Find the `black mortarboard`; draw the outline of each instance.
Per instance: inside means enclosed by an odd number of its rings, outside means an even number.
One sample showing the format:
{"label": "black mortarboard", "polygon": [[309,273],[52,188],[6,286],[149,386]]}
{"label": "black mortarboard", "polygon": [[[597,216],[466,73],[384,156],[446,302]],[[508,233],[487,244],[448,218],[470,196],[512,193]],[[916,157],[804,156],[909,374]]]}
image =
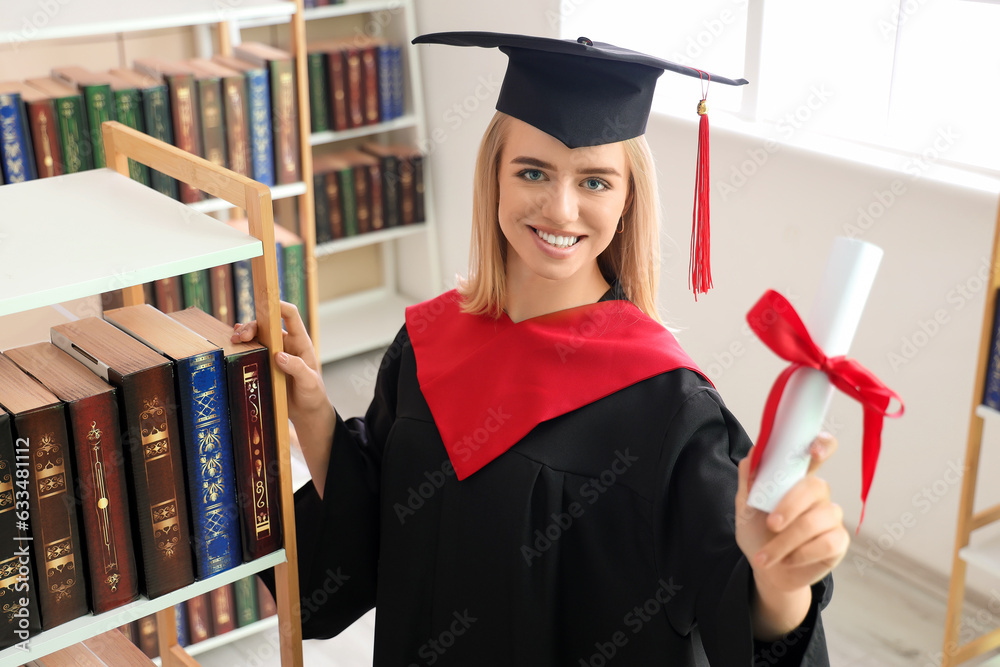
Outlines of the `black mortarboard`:
{"label": "black mortarboard", "polygon": [[[730,79],[623,48],[581,37],[577,41],[503,33],[466,31],[425,34],[414,39],[413,44],[432,43],[459,46],[498,48],[508,56],[509,61],[496,106],[497,110],[519,119],[556,138],[571,149],[619,142],[644,134],[652,102],[656,80],[666,70],[701,79],[704,85],[714,82],[730,85],[748,84],[745,79]],[[709,144],[707,115],[704,94],[697,108],[700,119],[691,248],[690,283],[696,297],[711,287],[709,215]]]}
{"label": "black mortarboard", "polygon": [[497,48],[510,58],[495,109],[530,124],[561,141],[570,148],[617,142],[643,134],[651,107],[656,79],[666,70],[727,85],[742,85],[747,83],[746,79],[732,80],[627,49],[581,37],[577,41],[513,34],[469,31],[435,33],[418,36],[412,42]]}

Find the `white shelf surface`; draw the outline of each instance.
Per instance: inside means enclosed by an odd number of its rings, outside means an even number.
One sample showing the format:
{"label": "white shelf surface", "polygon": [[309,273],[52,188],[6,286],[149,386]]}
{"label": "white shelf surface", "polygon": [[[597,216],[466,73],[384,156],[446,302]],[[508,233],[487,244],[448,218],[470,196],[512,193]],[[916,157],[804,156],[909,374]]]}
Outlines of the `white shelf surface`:
{"label": "white shelf surface", "polygon": [[15,646],[0,652],[0,667],[16,667],[25,663],[156,612],[188,599],[269,568],[286,561],[285,549],[279,550],[253,561],[236,567],[172,592],[150,600],[142,598],[105,613],[96,616],[91,614],[78,618],[28,639],[28,651],[21,651]]}
{"label": "white shelf surface", "polygon": [[976,415],[985,420],[1000,423],[1000,411],[985,405],[981,404],[976,407],[975,411]]}
{"label": "white shelf surface", "polygon": [[263,254],[260,241],[107,168],[0,186],[0,316],[246,259]]}
{"label": "white shelf surface", "polygon": [[415,114],[407,114],[387,121],[340,131],[327,131],[312,133],[309,139],[310,145],[315,146],[367,136],[400,129],[415,127],[419,121]]}
{"label": "white shelf surface", "polygon": [[295,13],[295,2],[268,0],[169,0],[165,2],[126,0],[73,1],[3,0],[0,15],[0,44],[50,39],[57,39],[217,23],[223,21],[246,21],[263,18],[278,21]]}
{"label": "white shelf surface", "polygon": [[318,258],[356,248],[388,241],[423,232],[427,229],[426,223],[411,224],[383,229],[334,240],[319,244],[315,248],[314,255]]}
{"label": "white shelf surface", "polygon": [[[192,657],[258,633],[278,626],[277,615],[273,615],[220,635],[214,636],[202,641],[184,647],[186,652]],[[158,657],[153,659],[153,664],[162,665],[162,660]]]}
{"label": "white shelf surface", "polygon": [[[342,4],[303,9],[303,16],[305,20],[321,19],[384,11],[399,11],[401,5],[400,0],[349,0]],[[281,21],[277,18],[269,17],[258,17],[240,21],[240,28],[249,28],[272,25]]]}
{"label": "white shelf surface", "polygon": [[390,345],[404,322],[404,309],[418,301],[382,288],[376,289],[321,303],[318,310],[320,337],[320,363],[327,363]]}
{"label": "white shelf surface", "polygon": [[[272,201],[276,200],[305,194],[306,190],[306,186],[304,182],[300,182],[271,186],[270,188]],[[225,200],[216,198],[211,198],[188,204],[190,208],[198,212],[207,213],[230,209],[234,206],[229,202]]]}
{"label": "white shelf surface", "polygon": [[967,563],[982,569],[994,576],[1000,577],[1000,536],[996,536],[974,546],[967,546],[959,551],[959,556]]}

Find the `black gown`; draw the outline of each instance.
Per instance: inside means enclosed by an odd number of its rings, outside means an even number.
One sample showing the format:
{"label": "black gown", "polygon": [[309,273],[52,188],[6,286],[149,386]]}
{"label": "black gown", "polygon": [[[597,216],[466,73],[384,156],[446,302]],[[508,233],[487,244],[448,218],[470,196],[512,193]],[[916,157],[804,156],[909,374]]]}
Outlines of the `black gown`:
{"label": "black gown", "polygon": [[[468,478],[458,481],[417,381],[415,356],[404,325],[381,362],[373,401],[363,419],[337,420],[322,501],[310,482],[295,494],[295,506],[303,635],[309,639],[335,636],[372,607],[376,607],[375,667],[468,666],[745,665],[829,665],[819,612],[833,591],[830,577],[814,585],[812,605],[804,624],[775,644],[753,641],[750,623],[751,570],[733,538],[737,465],[752,443],[711,385],[694,371],[679,369],[657,375],[534,428],[524,439]],[[601,301],[621,297],[614,287]],[[493,418],[504,419],[502,406]]]}

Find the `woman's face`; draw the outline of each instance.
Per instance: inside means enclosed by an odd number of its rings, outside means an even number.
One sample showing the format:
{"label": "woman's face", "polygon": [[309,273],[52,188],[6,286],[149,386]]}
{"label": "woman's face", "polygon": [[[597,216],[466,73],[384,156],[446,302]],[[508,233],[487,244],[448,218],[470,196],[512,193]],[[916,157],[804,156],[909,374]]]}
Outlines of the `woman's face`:
{"label": "woman's face", "polygon": [[499,223],[508,243],[507,272],[526,270],[543,278],[559,281],[574,278],[590,278],[598,256],[613,239],[626,203],[628,179],[625,151],[622,143],[570,149],[557,139],[520,120],[512,118],[498,169],[499,195]]}

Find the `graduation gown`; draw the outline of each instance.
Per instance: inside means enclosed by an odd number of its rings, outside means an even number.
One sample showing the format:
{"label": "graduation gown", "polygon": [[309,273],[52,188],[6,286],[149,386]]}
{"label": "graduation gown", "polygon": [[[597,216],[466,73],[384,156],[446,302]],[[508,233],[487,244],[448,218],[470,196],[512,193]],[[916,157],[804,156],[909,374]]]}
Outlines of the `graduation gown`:
{"label": "graduation gown", "polygon": [[[825,640],[819,615],[833,588],[829,577],[813,586],[813,604],[802,626],[775,644],[754,643],[750,623],[752,573],[734,538],[734,506],[738,464],[752,443],[709,381],[693,370],[679,368],[650,377],[534,427],[515,445],[466,478],[459,481],[418,381],[417,359],[405,324],[382,359],[372,403],[363,419],[337,419],[322,501],[311,482],[295,493],[295,506],[303,637],[333,637],[374,606],[376,610],[375,667],[409,667],[413,665],[525,667],[627,665],[828,665]],[[484,430],[513,418],[501,399],[483,419]],[[602,300],[622,299],[616,285]]]}

